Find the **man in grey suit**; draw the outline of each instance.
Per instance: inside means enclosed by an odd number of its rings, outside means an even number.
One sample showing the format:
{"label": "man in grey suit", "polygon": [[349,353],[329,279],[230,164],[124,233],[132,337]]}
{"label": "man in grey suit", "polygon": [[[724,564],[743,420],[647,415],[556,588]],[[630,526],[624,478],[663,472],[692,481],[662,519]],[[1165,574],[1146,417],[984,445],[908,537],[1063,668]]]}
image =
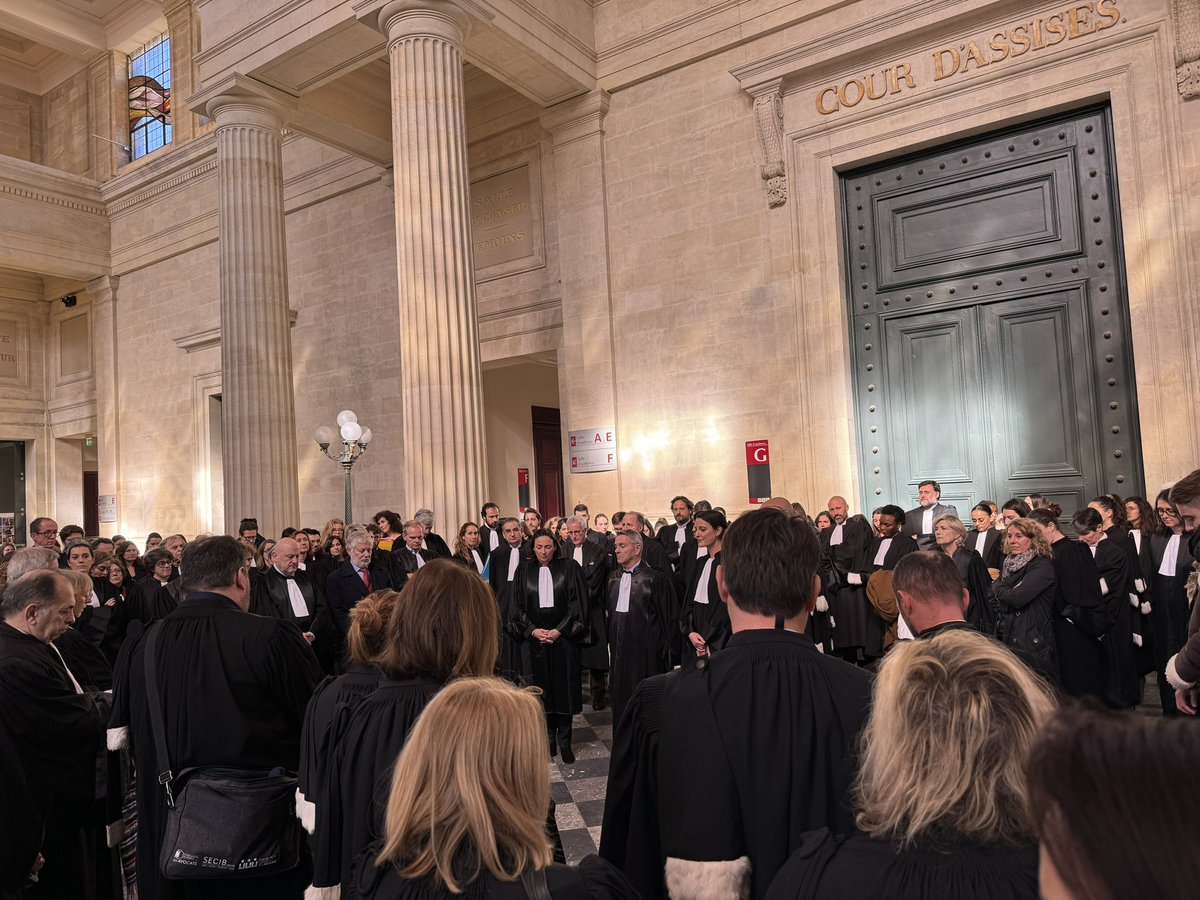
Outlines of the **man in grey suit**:
{"label": "man in grey suit", "polygon": [[940,504],[941,487],[936,480],[926,480],[919,483],[918,492],[920,506],[907,512],[904,531],[915,538],[920,550],[932,550],[937,548],[933,535],[934,522],[943,515],[959,516],[956,506]]}

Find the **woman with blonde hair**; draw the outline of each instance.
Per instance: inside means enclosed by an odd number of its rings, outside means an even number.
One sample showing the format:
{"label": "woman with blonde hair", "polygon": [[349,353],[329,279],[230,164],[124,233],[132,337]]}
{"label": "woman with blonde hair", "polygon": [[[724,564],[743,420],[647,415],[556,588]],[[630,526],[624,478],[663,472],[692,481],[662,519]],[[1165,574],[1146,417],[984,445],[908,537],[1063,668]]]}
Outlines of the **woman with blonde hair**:
{"label": "woman with blonde hair", "polygon": [[474,898],[585,898],[595,900],[638,897],[633,887],[615,867],[593,855],[584,859],[578,868],[554,864],[544,815],[551,802],[541,707],[536,697],[498,678],[463,678],[447,686],[423,712],[396,764],[387,805],[385,835],[358,859],[348,895],[363,900],[438,898],[461,894]]}
{"label": "woman with blonde hair", "polygon": [[896,900],[1017,900],[1038,898],[1038,856],[1033,823],[1028,814],[1025,766],[1040,730],[1055,709],[1051,689],[999,643],[969,630],[956,630],[895,646],[879,665],[870,716],[861,736],[861,766],[855,787],[856,823],[862,834],[836,839],[827,829],[807,834],[771,886],[767,900],[886,897]]}
{"label": "woman with blonde hair", "polygon": [[[328,854],[333,863],[326,872],[314,872],[314,887],[332,888],[348,877],[352,861],[379,832],[382,821],[380,803],[397,757],[415,721],[432,697],[448,682],[456,677],[492,674],[497,661],[500,624],[496,604],[490,589],[475,573],[446,558],[430,560],[411,575],[394,602],[385,640],[372,662],[384,674],[378,687],[351,711],[343,731],[329,749],[328,767],[315,802],[322,816],[328,816]],[[325,896],[340,896],[331,890]]]}
{"label": "woman with blonde hair", "polygon": [[967,532],[964,523],[955,515],[947,514],[936,517],[933,524],[933,534],[936,547],[951,558],[967,587],[970,599],[965,616],[967,621],[984,634],[994,634],[996,625],[996,614],[990,599],[991,580],[986,565],[978,552],[966,546]]}
{"label": "woman with blonde hair", "polygon": [[1060,683],[1060,677],[1053,621],[1057,579],[1053,561],[1053,551],[1042,530],[1033,519],[1022,517],[1011,520],[1005,527],[1004,546],[1005,556],[1000,577],[992,585],[991,596],[998,613],[996,636],[1033,669],[1056,685]]}

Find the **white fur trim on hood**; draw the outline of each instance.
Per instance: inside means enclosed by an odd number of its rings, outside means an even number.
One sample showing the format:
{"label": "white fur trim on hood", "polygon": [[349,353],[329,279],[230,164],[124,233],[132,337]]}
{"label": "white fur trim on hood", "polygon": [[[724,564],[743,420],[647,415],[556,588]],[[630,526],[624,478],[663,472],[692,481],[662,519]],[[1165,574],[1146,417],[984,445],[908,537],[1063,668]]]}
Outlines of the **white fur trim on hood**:
{"label": "white fur trim on hood", "polygon": [[304,794],[298,788],[295,793],[296,816],[306,831],[310,834],[315,834],[315,819],[316,809],[315,804],[307,800]]}
{"label": "white fur trim on hood", "polygon": [[673,900],[749,900],[751,884],[751,865],[748,857],[744,856],[734,860],[714,861],[702,861],[667,858],[665,872],[668,895]]}
{"label": "white fur trim on hood", "polygon": [[129,730],[128,726],[123,726],[107,729],[106,738],[107,749],[113,752],[128,749],[129,743]]}

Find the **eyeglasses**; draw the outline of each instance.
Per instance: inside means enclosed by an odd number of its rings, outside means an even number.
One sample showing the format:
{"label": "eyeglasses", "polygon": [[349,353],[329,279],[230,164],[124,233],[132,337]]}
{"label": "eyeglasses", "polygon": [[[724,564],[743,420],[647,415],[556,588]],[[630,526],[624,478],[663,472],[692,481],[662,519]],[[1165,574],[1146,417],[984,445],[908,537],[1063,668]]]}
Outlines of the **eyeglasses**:
{"label": "eyeglasses", "polygon": [[163,560],[155,563],[154,568],[165,567],[172,567],[172,562],[168,560]]}
{"label": "eyeglasses", "polygon": [[56,530],[43,530],[45,531],[33,532],[37,536],[50,537],[58,535]]}
{"label": "eyeglasses", "polygon": [[1163,508],[1159,507],[1157,511],[1160,517],[1166,517],[1179,518],[1178,514],[1174,510],[1167,508]]}

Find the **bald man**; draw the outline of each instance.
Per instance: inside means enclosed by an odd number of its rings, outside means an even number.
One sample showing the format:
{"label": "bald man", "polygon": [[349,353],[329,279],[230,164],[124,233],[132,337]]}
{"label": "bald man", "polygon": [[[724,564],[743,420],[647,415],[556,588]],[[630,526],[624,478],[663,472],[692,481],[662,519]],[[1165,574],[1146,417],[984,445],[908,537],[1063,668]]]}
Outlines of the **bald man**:
{"label": "bald man", "polygon": [[839,656],[851,662],[862,663],[881,652],[881,634],[877,635],[872,627],[875,616],[862,586],[849,584],[846,576],[865,567],[871,561],[866,558],[873,538],[872,525],[862,516],[850,516],[847,500],[837,494],[828,501],[827,507],[835,526],[819,533],[822,552],[822,578],[832,626],[832,650]]}
{"label": "bald man", "polygon": [[250,611],[255,614],[287,620],[296,624],[312,647],[326,672],[332,671],[333,659],[333,642],[330,630],[330,616],[321,587],[313,583],[306,571],[299,569],[303,554],[299,543],[291,538],[282,538],[275,546],[272,563],[268,568],[251,570],[251,600]]}

